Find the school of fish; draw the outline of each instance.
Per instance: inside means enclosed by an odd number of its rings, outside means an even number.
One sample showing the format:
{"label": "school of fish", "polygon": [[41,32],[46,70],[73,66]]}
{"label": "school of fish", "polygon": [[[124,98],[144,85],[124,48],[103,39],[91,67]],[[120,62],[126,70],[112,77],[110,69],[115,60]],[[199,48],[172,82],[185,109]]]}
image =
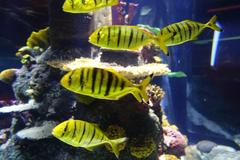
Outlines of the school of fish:
{"label": "school of fish", "polygon": [[75,120],[72,119],[65,121],[57,125],[52,131],[53,136],[54,136],[60,140],[72,146],[77,147],[82,147],[92,152],[94,148],[101,145],[105,144],[109,144],[111,147],[113,152],[118,159],[119,155],[119,150],[118,145],[127,141],[127,138],[125,137],[117,139],[109,139],[97,125],[98,124],[90,123],[85,121],[79,120]]}
{"label": "school of fish", "polygon": [[[216,25],[217,17],[213,16],[206,24],[201,23],[190,20],[187,20],[169,25],[163,28],[157,35],[153,33],[145,28],[137,26],[116,25],[100,27],[91,34],[89,38],[89,42],[99,47],[114,50],[119,50],[140,51],[143,46],[153,44],[157,46],[167,55],[169,54],[167,47],[181,44],[193,40],[197,39],[198,35],[207,27],[216,31],[222,31],[222,29]],[[95,98],[98,99],[117,100],[129,94],[133,95],[139,103],[148,102],[148,96],[146,90],[147,85],[150,83],[153,75],[150,75],[143,80],[140,84],[134,84],[125,77],[113,69],[107,68],[106,69],[94,67],[80,67],[80,68],[70,71],[63,76],[60,82],[63,87],[81,96],[81,99],[85,99],[85,97],[91,97],[90,101]],[[113,152],[118,159],[119,155],[119,150],[118,145],[127,141],[127,137],[112,140],[108,138],[100,128],[95,124],[80,120],[75,120],[71,119],[61,123],[55,127],[52,131],[53,136],[70,145],[76,147],[82,147],[90,151],[99,146],[105,144],[107,144],[111,146]],[[65,0],[63,7],[63,11],[71,13],[86,13],[95,11],[103,7],[118,5],[119,1],[117,0]],[[185,76],[181,73],[176,73],[171,76]],[[35,41],[31,40],[31,45],[29,40],[28,46],[32,46]],[[47,44],[47,42],[40,39],[39,43],[44,42],[41,44]],[[47,28],[43,32],[48,33]],[[12,69],[11,72],[7,71],[5,72],[14,73]],[[5,75],[4,71],[1,75]]]}

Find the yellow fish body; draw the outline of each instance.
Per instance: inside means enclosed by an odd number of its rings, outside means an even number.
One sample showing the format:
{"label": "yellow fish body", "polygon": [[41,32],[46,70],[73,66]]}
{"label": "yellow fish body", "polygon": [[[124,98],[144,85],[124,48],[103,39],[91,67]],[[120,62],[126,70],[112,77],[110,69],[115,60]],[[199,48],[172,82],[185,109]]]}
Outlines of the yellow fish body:
{"label": "yellow fish body", "polygon": [[120,144],[127,141],[127,137],[111,140],[98,128],[96,124],[95,124],[80,120],[75,120],[71,119],[66,121],[65,121],[56,126],[52,131],[52,133],[55,137],[68,144],[75,147],[82,147],[90,151],[91,151],[96,147],[105,144],[109,144],[112,148],[113,151],[117,158],[119,157],[119,151],[118,144]]}
{"label": "yellow fish body", "polygon": [[167,39],[164,39],[165,44],[168,46],[172,46],[184,43],[185,42],[197,39],[197,36],[206,28],[210,28],[217,31],[222,31],[222,29],[217,26],[216,23],[217,18],[218,17],[214,16],[210,19],[210,21],[205,24],[189,20],[187,20],[169,25],[165,27],[160,31],[160,35],[170,35],[165,37],[167,37]]}
{"label": "yellow fish body", "polygon": [[123,50],[136,51],[140,50],[143,46],[145,46],[149,44],[154,44],[160,47],[161,51],[162,49],[165,54],[168,54],[168,50],[164,42],[163,41],[163,36],[165,36],[166,35],[156,36],[142,28],[137,26],[118,25],[115,25],[111,26],[104,26],[99,28],[94,32],[93,32],[89,38],[89,42],[97,46],[104,48],[115,50]]}
{"label": "yellow fish body", "polygon": [[5,83],[10,84],[14,81],[16,77],[16,73],[18,70],[19,69],[12,68],[11,69],[7,69],[2,71],[0,74],[0,81],[1,81]]}
{"label": "yellow fish body", "polygon": [[67,89],[76,93],[93,97],[93,98],[113,100],[117,100],[122,97],[130,93],[141,103],[143,98],[146,103],[148,101],[148,97],[146,91],[146,87],[149,83],[151,79],[152,76],[148,76],[145,80],[143,80],[141,84],[137,85],[136,85],[131,82],[126,78],[114,70],[112,69],[104,69],[92,67],[81,67],[81,68],[71,71],[64,75],[62,79],[61,80],[61,85]]}
{"label": "yellow fish body", "polygon": [[63,11],[71,13],[87,13],[93,11],[94,11],[103,7],[112,6],[117,5],[119,2],[119,0],[65,0],[64,4],[63,5]]}

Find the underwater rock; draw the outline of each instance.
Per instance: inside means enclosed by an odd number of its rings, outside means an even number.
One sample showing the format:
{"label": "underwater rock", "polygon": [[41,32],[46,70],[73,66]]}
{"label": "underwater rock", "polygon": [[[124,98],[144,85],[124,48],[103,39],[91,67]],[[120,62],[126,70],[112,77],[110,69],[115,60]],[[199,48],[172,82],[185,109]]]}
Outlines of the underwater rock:
{"label": "underwater rock", "polygon": [[197,149],[201,151],[201,152],[208,153],[216,146],[217,146],[217,144],[211,141],[205,140],[198,142],[197,145]]}
{"label": "underwater rock", "polygon": [[196,145],[194,145],[186,147],[185,151],[185,155],[181,157],[184,160],[229,160],[240,160],[240,151],[236,151],[234,148],[226,146],[221,145],[217,145],[213,147],[211,151],[209,153],[205,153],[199,150],[198,149]]}
{"label": "underwater rock", "polygon": [[38,103],[37,103],[33,100],[29,100],[29,102],[25,104],[21,104],[9,106],[7,106],[0,108],[0,113],[7,113],[16,112],[20,112],[36,109],[38,109],[39,106]]}
{"label": "underwater rock", "polygon": [[184,155],[184,150],[187,145],[187,139],[177,130],[171,127],[163,127],[164,143],[167,147],[167,151],[165,151],[169,154],[173,154],[179,156]]}
{"label": "underwater rock", "polygon": [[187,146],[185,149],[185,155],[181,158],[184,160],[202,160],[201,152],[198,150],[196,146],[192,145],[193,146]]}
{"label": "underwater rock", "polygon": [[28,128],[18,131],[16,135],[17,135],[18,138],[22,139],[37,140],[47,138],[50,136],[51,136],[52,129],[57,125],[57,122],[51,121],[45,121],[41,126]]}
{"label": "underwater rock", "polygon": [[26,91],[28,90],[29,86],[29,80],[31,76],[31,75],[28,68],[24,66],[19,70],[19,75],[18,75],[16,80],[15,81],[12,85],[13,89],[16,99],[24,103],[27,103],[30,98],[27,93]]}

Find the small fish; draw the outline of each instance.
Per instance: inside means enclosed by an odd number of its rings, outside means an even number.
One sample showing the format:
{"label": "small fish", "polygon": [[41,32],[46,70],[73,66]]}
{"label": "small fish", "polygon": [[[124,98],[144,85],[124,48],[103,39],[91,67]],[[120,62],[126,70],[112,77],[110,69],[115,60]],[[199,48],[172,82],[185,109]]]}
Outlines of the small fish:
{"label": "small fish", "polygon": [[97,125],[98,124],[90,123],[85,121],[79,120],[75,120],[71,119],[66,121],[65,121],[56,126],[52,131],[53,136],[70,145],[76,147],[82,147],[90,151],[93,151],[93,148],[97,147],[104,144],[109,144],[111,147],[114,153],[117,158],[119,157],[119,150],[118,145],[127,141],[127,138],[125,137],[117,139],[110,140]]}
{"label": "small fish", "polygon": [[142,102],[142,98],[145,102],[148,102],[148,97],[146,91],[146,87],[149,83],[152,78],[152,75],[143,80],[140,85],[136,85],[131,82],[126,78],[114,70],[112,69],[105,69],[90,67],[81,67],[81,68],[71,71],[64,75],[62,79],[61,80],[61,85],[67,89],[73,92],[80,94],[85,95],[96,98],[101,99],[113,100],[117,100],[126,95],[130,93],[139,101],[137,102]]}
{"label": "small fish", "polygon": [[165,54],[168,54],[168,50],[164,42],[163,43],[163,39],[166,39],[165,35],[156,36],[153,34],[140,27],[136,26],[118,25],[115,25],[111,26],[104,26],[99,28],[94,32],[93,32],[89,38],[89,42],[97,46],[104,48],[115,50],[122,50],[137,51],[141,49],[142,47],[152,43],[160,47],[161,51],[162,49]]}
{"label": "small fish", "polygon": [[45,50],[46,49],[49,47],[49,27],[44,28],[46,29],[42,29],[37,32],[32,32],[30,36],[27,40],[26,45],[31,48],[38,47],[39,47]]}
{"label": "small fish", "polygon": [[119,0],[65,0],[64,4],[63,5],[63,11],[71,13],[87,13],[104,7],[117,5],[119,2]]}
{"label": "small fish", "polygon": [[16,77],[16,73],[18,70],[19,69],[12,68],[11,69],[7,69],[2,71],[0,74],[0,81],[1,81],[5,83],[10,84],[14,81]]}
{"label": "small fish", "polygon": [[217,17],[218,16],[213,16],[210,20],[210,21],[205,24],[197,22],[191,20],[187,20],[169,25],[165,27],[161,30],[159,34],[162,35],[168,35],[170,34],[172,36],[166,36],[169,38],[164,39],[164,43],[165,42],[167,46],[172,46],[184,43],[185,42],[193,40],[196,40],[198,35],[206,28],[210,28],[217,31],[224,31],[216,25]]}

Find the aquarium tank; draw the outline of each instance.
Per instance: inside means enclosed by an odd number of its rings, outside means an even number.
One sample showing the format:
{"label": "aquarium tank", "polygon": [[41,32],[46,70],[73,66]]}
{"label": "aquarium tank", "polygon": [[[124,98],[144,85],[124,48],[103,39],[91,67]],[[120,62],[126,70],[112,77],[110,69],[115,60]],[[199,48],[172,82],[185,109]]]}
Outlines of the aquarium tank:
{"label": "aquarium tank", "polygon": [[159,0],[14,0],[4,1],[0,0],[0,132],[0,160],[151,160],[240,160],[240,103],[239,99],[240,83],[240,57],[239,53],[240,35],[240,4],[239,0],[183,0],[179,1]]}

